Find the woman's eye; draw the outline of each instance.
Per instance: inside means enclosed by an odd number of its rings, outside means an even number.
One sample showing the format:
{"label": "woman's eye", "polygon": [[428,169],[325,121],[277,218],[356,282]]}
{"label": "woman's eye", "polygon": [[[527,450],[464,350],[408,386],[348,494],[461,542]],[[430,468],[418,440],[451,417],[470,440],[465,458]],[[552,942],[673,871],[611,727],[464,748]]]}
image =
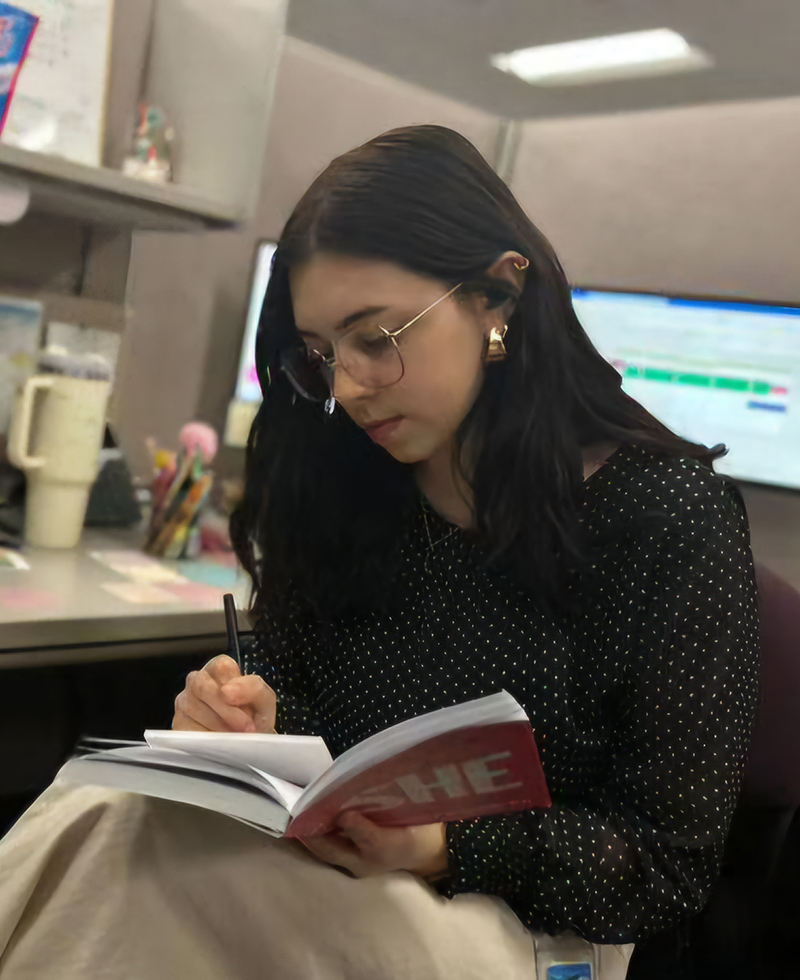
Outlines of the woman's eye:
{"label": "woman's eye", "polygon": [[391,344],[389,338],[382,332],[361,333],[356,339],[356,346],[361,349],[364,353],[374,356],[383,353]]}

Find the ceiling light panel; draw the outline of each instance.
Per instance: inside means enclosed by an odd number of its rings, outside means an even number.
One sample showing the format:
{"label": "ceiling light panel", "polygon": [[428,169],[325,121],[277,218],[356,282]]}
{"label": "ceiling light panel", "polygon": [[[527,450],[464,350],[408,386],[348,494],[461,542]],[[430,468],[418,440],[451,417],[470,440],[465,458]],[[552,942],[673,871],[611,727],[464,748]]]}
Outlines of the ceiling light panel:
{"label": "ceiling light panel", "polygon": [[691,45],[683,36],[669,29],[656,29],[527,48],[492,56],[491,62],[496,68],[516,76],[530,84],[541,86],[560,86],[589,84],[612,80],[674,73],[711,67],[714,61],[706,52]]}

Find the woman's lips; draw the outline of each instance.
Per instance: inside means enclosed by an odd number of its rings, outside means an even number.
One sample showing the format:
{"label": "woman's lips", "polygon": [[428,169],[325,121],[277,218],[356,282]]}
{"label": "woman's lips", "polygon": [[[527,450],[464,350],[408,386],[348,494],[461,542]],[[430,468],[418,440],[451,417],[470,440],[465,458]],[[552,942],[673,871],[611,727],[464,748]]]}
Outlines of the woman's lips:
{"label": "woman's lips", "polygon": [[403,420],[403,416],[399,416],[363,426],[366,432],[375,443],[382,444],[389,440]]}

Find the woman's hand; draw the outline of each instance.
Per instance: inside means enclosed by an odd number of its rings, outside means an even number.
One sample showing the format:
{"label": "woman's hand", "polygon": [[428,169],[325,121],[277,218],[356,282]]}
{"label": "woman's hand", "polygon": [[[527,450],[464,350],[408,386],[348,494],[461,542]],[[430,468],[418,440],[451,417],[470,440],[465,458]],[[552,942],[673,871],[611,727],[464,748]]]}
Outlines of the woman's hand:
{"label": "woman's hand", "polygon": [[448,861],[444,823],[405,827],[382,827],[357,811],[352,810],[341,814],[337,822],[338,832],[301,840],[306,848],[326,863],[344,868],[357,877],[366,877],[399,870],[407,870],[424,878],[442,875],[448,871]]}
{"label": "woman's hand", "polygon": [[257,675],[243,675],[235,661],[229,656],[221,655],[214,658],[199,671],[188,674],[185,689],[176,697],[172,728],[178,730],[229,732],[256,732],[271,733],[275,731],[276,697],[272,689]]}

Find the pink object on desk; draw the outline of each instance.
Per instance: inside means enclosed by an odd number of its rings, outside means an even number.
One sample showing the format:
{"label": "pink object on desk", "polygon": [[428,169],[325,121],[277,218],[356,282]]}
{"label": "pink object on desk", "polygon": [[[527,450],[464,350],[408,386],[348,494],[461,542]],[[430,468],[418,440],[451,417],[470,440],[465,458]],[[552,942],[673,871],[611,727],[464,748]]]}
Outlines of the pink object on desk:
{"label": "pink object on desk", "polygon": [[193,456],[199,450],[206,465],[210,464],[216,456],[218,448],[218,437],[216,431],[206,424],[198,422],[193,422],[185,425],[180,431],[180,441],[188,456]]}
{"label": "pink object on desk", "polygon": [[46,591],[20,587],[0,587],[0,604],[9,609],[22,610],[49,610],[59,608],[63,603],[63,599],[58,594]]}

